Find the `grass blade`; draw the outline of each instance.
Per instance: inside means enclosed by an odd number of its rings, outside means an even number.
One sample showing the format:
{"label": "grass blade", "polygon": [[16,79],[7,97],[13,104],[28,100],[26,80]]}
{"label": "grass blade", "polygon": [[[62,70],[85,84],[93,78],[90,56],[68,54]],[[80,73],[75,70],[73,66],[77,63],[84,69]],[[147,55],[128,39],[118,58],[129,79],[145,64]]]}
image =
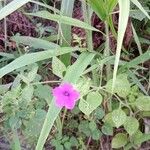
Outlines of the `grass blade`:
{"label": "grass blade", "polygon": [[18,9],[22,6],[30,1],[31,0],[14,0],[8,4],[0,10],[0,20],[4,18]]}
{"label": "grass blade", "polygon": [[60,46],[56,44],[39,38],[37,38],[26,36],[14,36],[10,38],[16,42],[18,43],[16,44],[22,44],[27,45],[36,49],[52,49],[57,48]]}
{"label": "grass blade", "polygon": [[150,18],[150,17],[146,11],[138,1],[139,0],[131,0],[132,2],[133,3],[146,15],[149,20]]}
{"label": "grass blade", "polygon": [[116,55],[114,67],[113,77],[112,92],[114,88],[115,87],[115,83],[118,69],[119,63],[121,52],[122,45],[124,36],[126,29],[128,21],[130,8],[130,0],[119,0],[119,10],[120,8],[119,15],[119,20],[118,31],[117,44]]}
{"label": "grass blade", "polygon": [[54,14],[52,14],[47,11],[39,11],[35,13],[25,13],[32,16],[40,17],[46,19],[55,21],[60,23],[69,25],[74,26],[75,26],[89,30],[98,31],[100,31],[90,25],[86,23],[76,19],[74,19],[70,17],[60,15]]}
{"label": "grass blade", "polygon": [[[65,83],[66,82],[70,82],[75,84],[79,78],[82,74],[83,72],[89,64],[93,58],[94,56],[94,54],[90,53],[82,53],[74,64],[68,69],[64,78]],[[61,110],[61,109],[56,107],[54,103],[54,99],[53,99],[48,110],[45,121],[44,120],[44,124],[40,134],[36,148],[36,150],[42,150],[46,140],[53,125],[58,115]]]}
{"label": "grass blade", "polygon": [[40,61],[56,56],[71,52],[76,50],[76,48],[68,47],[62,47],[64,48],[54,49],[53,49],[45,51],[33,53],[23,55],[16,59],[14,61],[0,69],[0,78],[1,78],[5,75],[17,69],[33,63]]}

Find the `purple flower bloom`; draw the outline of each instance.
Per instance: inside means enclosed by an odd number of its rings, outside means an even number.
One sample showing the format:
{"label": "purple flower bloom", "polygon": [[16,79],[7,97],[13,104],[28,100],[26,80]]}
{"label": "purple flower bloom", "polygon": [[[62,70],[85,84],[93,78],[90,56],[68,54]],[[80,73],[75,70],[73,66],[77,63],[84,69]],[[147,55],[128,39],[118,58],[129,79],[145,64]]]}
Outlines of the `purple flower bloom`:
{"label": "purple flower bloom", "polygon": [[54,88],[52,92],[54,97],[55,97],[55,100],[56,106],[61,107],[65,106],[68,109],[73,109],[77,100],[79,99],[80,95],[78,91],[74,89],[72,85],[68,83],[63,83],[63,84],[55,88]]}

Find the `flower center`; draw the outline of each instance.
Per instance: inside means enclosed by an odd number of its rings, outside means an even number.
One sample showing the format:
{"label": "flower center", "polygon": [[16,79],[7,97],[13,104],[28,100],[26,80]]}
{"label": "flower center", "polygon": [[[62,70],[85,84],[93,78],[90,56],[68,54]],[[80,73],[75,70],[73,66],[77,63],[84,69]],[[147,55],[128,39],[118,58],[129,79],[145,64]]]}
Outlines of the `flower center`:
{"label": "flower center", "polygon": [[63,94],[65,95],[63,96],[70,96],[69,92],[65,91]]}

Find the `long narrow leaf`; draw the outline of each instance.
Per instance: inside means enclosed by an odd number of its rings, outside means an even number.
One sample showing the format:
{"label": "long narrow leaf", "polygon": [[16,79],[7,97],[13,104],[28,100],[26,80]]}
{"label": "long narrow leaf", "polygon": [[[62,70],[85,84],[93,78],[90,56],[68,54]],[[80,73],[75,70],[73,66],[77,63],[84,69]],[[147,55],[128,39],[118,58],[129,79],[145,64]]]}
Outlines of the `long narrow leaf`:
{"label": "long narrow leaf", "polygon": [[52,49],[57,48],[60,46],[56,44],[39,38],[37,38],[26,36],[14,36],[10,38],[19,44],[22,44],[27,45],[36,49]]}
{"label": "long narrow leaf", "polygon": [[149,20],[150,18],[150,17],[146,11],[138,1],[139,0],[131,0],[132,2],[133,3],[146,15]]}
{"label": "long narrow leaf", "polygon": [[[65,83],[66,82],[70,82],[75,84],[79,78],[82,74],[85,69],[89,64],[93,58],[94,56],[94,54],[90,53],[82,53],[77,60],[70,68],[67,72],[64,78]],[[38,140],[37,147],[36,145],[36,150],[42,150],[43,147],[51,129],[58,115],[61,110],[61,109],[56,107],[54,102],[54,98],[51,103],[45,120],[44,123],[43,127],[41,131],[40,136]]]}
{"label": "long narrow leaf", "polygon": [[47,11],[38,11],[40,12],[32,13],[26,13],[29,15],[39,17],[46,19],[55,21],[61,23],[73,26],[75,26],[86,29],[96,31],[100,31],[90,25],[86,23],[76,19],[74,19],[70,17],[64,16],[62,15],[52,14]]}
{"label": "long narrow leaf", "polygon": [[31,0],[14,0],[8,4],[0,10],[0,20],[6,17],[7,16],[21,7],[25,4],[29,2]]}
{"label": "long narrow leaf", "polygon": [[15,59],[14,61],[0,69],[0,78],[1,78],[8,73],[9,73],[17,69],[33,63],[43,60],[56,56],[71,52],[76,50],[75,48],[69,47],[62,47],[64,48],[55,49],[39,52],[27,54],[24,55],[19,57],[20,58]]}
{"label": "long narrow leaf", "polygon": [[121,51],[123,40],[127,25],[129,16],[130,6],[130,0],[119,0],[119,9],[120,9],[119,13],[120,11],[119,16],[119,20],[118,31],[117,44],[116,55],[114,67],[113,77],[112,92],[114,88],[115,87],[115,83],[117,74],[118,67],[119,65],[119,61],[121,53]]}

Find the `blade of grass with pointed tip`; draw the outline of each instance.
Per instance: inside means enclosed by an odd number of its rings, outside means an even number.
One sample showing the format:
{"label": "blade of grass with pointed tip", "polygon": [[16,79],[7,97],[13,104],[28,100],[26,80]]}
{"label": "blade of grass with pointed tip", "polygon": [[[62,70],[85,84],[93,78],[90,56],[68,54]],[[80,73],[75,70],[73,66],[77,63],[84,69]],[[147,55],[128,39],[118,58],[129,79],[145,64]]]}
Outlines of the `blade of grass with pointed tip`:
{"label": "blade of grass with pointed tip", "polygon": [[119,0],[119,19],[118,32],[117,43],[116,56],[114,66],[113,77],[112,92],[115,86],[115,83],[118,69],[119,63],[121,52],[122,45],[124,36],[126,29],[128,21],[130,8],[130,0]]}
{"label": "blade of grass with pointed tip", "polygon": [[131,0],[132,2],[133,3],[146,15],[149,20],[150,18],[150,17],[148,13],[146,11],[138,1],[139,0]]}
{"label": "blade of grass with pointed tip", "polygon": [[[63,34],[63,38],[61,35],[62,42],[62,46],[70,46],[71,44],[72,37],[71,30],[71,26],[69,26],[65,24],[60,24],[62,33]],[[74,1],[76,0],[62,0],[61,3],[61,14],[65,16],[72,17],[73,9],[74,5]],[[63,55],[60,57],[62,62],[67,66],[71,65],[70,64],[71,59],[71,55],[69,53],[64,55]]]}
{"label": "blade of grass with pointed tip", "polygon": [[135,42],[137,45],[139,52],[140,55],[143,53],[142,50],[140,42],[137,34],[133,25],[134,24],[131,24],[134,38]]}
{"label": "blade of grass with pointed tip", "polygon": [[0,20],[4,18],[10,14],[18,9],[30,1],[31,0],[14,0],[8,4],[0,10]]}
{"label": "blade of grass with pointed tip", "polygon": [[14,36],[10,38],[13,40],[18,44],[22,44],[27,45],[36,49],[52,49],[57,48],[60,46],[56,44],[42,39],[28,36]]}
{"label": "blade of grass with pointed tip", "polygon": [[69,25],[78,27],[83,28],[89,30],[98,31],[98,32],[100,31],[90,25],[82,21],[69,17],[61,15],[53,14],[52,14],[47,11],[39,11],[35,13],[25,13],[28,15],[39,17],[45,19],[52,20],[60,23]]}
{"label": "blade of grass with pointed tip", "polygon": [[[90,53],[82,53],[78,58],[76,62],[68,69],[64,78],[64,82],[69,82],[75,84],[79,78],[82,74],[83,72],[90,63],[94,56],[94,54]],[[42,150],[48,136],[55,121],[59,114],[61,110],[60,108],[56,107],[55,102],[54,104],[54,99],[53,99],[47,113],[42,129],[36,146],[36,150]]]}
{"label": "blade of grass with pointed tip", "polygon": [[62,47],[64,48],[53,49],[45,51],[33,53],[26,54],[21,56],[13,61],[7,65],[0,69],[0,78],[1,78],[5,75],[17,69],[33,63],[47,59],[48,59],[52,57],[61,55],[67,53],[71,52],[76,50],[76,48],[68,47]]}

